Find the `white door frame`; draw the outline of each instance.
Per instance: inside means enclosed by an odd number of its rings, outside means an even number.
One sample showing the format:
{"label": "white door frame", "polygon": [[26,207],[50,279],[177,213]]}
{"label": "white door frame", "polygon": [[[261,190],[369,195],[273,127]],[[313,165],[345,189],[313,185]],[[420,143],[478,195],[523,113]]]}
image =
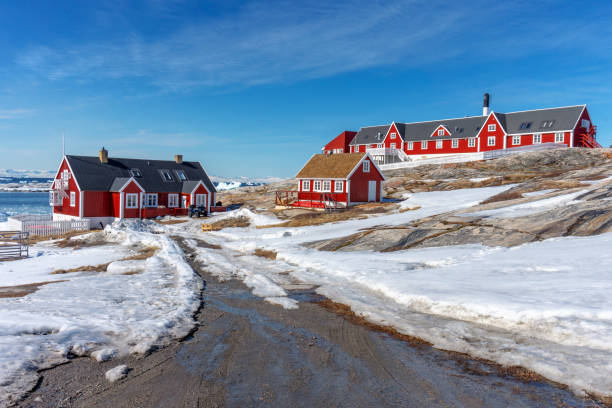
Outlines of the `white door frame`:
{"label": "white door frame", "polygon": [[376,181],[369,180],[368,183],[368,202],[376,202]]}

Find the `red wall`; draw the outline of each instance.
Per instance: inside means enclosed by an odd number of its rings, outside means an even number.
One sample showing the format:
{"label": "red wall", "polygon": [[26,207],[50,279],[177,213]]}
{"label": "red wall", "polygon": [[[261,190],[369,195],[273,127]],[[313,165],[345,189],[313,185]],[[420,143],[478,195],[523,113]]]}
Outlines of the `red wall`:
{"label": "red wall", "polygon": [[[505,133],[495,116],[491,114],[484,124],[482,128],[479,133],[480,151],[486,151],[503,149],[503,145]],[[488,136],[495,136],[495,140],[496,142],[494,146],[488,146]],[[488,125],[495,123],[496,127],[495,131],[491,132],[488,129]]]}
{"label": "red wall", "polygon": [[[143,191],[132,181],[123,189],[124,197],[123,203],[124,207],[124,218],[139,218],[141,214],[140,208],[131,209],[125,208],[127,199],[125,195],[134,193],[139,195]],[[139,199],[139,204],[142,205],[140,202],[140,196]],[[160,195],[158,193],[158,201]],[[158,203],[159,206],[159,200]]]}
{"label": "red wall", "polygon": [[112,193],[100,191],[84,191],[84,217],[104,217],[113,216],[113,200]]}
{"label": "red wall", "polygon": [[353,139],[357,132],[349,131],[344,131],[326,145],[323,150],[327,153],[329,152],[333,153],[333,149],[342,149],[344,153],[350,152],[349,144]]}
{"label": "red wall", "polygon": [[449,136],[451,135],[447,129],[444,126],[440,125],[439,127],[435,129],[431,136],[431,137],[435,138],[435,137],[439,136],[438,133],[439,130],[443,130],[444,132],[443,136]]}
{"label": "red wall", "polygon": [[[65,190],[67,197],[63,199],[62,206],[60,207],[53,207],[53,213],[58,214],[62,214],[74,216],[79,216],[79,210],[80,196],[78,188],[73,174],[69,180],[68,190]],[[60,168],[55,178],[57,179],[61,179],[63,171],[66,170],[70,171],[69,167],[65,159],[64,159],[61,164]],[[75,192],[75,206],[73,207],[70,206],[70,192]]]}
{"label": "red wall", "polygon": [[[574,146],[578,145],[577,144],[578,139],[580,139],[579,135],[585,133],[587,133],[593,126],[592,122],[591,121],[590,116],[586,108],[585,108],[582,114],[579,119],[575,129],[574,130]],[[585,129],[581,123],[583,118],[589,120],[590,124],[589,129]]]}
{"label": "red wall", "polygon": [[[298,188],[298,200],[309,200],[320,201],[325,193],[317,192],[313,192],[313,188],[314,178],[309,180],[300,180]],[[343,181],[343,188],[342,193],[336,193],[335,186],[335,179],[316,179],[321,181],[326,180],[331,180],[331,191],[334,195],[334,200],[341,202],[347,202],[347,198],[346,187],[347,187],[346,180]],[[302,181],[310,181],[310,188],[307,190],[302,190]]]}
{"label": "red wall", "polygon": [[[391,148],[391,144],[395,142],[397,150],[402,148],[402,139],[395,125],[396,124],[392,124],[388,132],[387,133],[386,137],[382,144],[386,148]],[[392,132],[396,133],[396,137],[395,139],[391,139],[391,133],[394,133]]]}
{"label": "red wall", "polygon": [[[372,180],[377,180],[377,186],[376,201],[381,201],[380,193],[380,189],[383,177],[377,170],[373,163],[370,164],[370,170],[367,174],[363,172],[363,161],[350,178],[350,198],[351,202],[368,202],[368,182]],[[365,160],[369,160],[367,157]]]}

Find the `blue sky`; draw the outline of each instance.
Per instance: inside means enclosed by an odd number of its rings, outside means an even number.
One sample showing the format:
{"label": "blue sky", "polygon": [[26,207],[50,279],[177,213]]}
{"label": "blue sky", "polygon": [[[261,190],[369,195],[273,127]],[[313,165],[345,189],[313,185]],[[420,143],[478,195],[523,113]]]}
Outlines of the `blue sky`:
{"label": "blue sky", "polygon": [[418,121],[480,114],[483,92],[492,93],[492,109],[502,112],[586,103],[598,130],[598,138],[606,147],[612,143],[612,1],[512,1],[502,2],[381,1],[311,2],[287,1],[121,1],[1,2],[0,11],[0,168],[31,169],[55,169],[61,154],[61,133],[65,130],[68,154],[95,155],[103,144],[112,156],[166,158],[182,152],[186,160],[200,160],[211,174],[227,176],[291,176],[329,140],[342,131],[394,121]]}

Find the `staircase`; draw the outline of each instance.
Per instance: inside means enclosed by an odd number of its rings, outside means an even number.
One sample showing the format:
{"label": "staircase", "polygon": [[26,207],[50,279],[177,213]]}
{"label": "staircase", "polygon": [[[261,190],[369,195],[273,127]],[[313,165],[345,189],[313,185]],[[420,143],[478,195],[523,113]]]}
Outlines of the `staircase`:
{"label": "staircase", "polygon": [[593,124],[587,133],[578,134],[575,143],[576,147],[595,148],[603,148],[596,140],[596,126]]}

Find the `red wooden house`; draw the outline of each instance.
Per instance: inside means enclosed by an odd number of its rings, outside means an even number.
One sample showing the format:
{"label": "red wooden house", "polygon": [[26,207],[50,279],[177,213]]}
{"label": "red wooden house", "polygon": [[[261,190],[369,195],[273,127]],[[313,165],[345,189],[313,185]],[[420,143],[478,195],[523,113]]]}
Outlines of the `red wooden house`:
{"label": "red wooden house", "polygon": [[184,162],[181,155],[176,155],[174,161],[110,158],[104,147],[99,153],[99,157],[65,155],[63,158],[50,191],[50,204],[53,208],[53,220],[82,219],[91,219],[91,226],[104,225],[118,219],[131,218],[148,218],[167,215],[186,215],[188,207],[192,204],[206,207],[208,212],[214,204],[216,189],[199,162]]}
{"label": "red wooden house", "polygon": [[474,153],[508,149],[545,144],[570,147],[583,147],[590,148],[601,147],[596,140],[596,129],[591,120],[586,105],[582,105],[504,113],[490,111],[488,94],[485,94],[485,101],[482,115],[460,118],[408,123],[395,122],[385,125],[361,128],[350,143],[350,152],[368,152],[380,164],[392,163],[417,158],[423,158],[465,153]]}
{"label": "red wooden house", "polygon": [[349,153],[350,151],[350,144],[353,139],[357,133],[353,131],[344,131],[327,144],[322,149],[324,153],[328,154]]}
{"label": "red wooden house", "polygon": [[277,205],[312,208],[345,208],[353,204],[369,202],[380,202],[382,198],[382,182],[386,179],[375,162],[367,153],[348,153],[346,154],[315,154],[299,172],[296,176],[298,183],[298,190],[291,192],[277,192]]}

